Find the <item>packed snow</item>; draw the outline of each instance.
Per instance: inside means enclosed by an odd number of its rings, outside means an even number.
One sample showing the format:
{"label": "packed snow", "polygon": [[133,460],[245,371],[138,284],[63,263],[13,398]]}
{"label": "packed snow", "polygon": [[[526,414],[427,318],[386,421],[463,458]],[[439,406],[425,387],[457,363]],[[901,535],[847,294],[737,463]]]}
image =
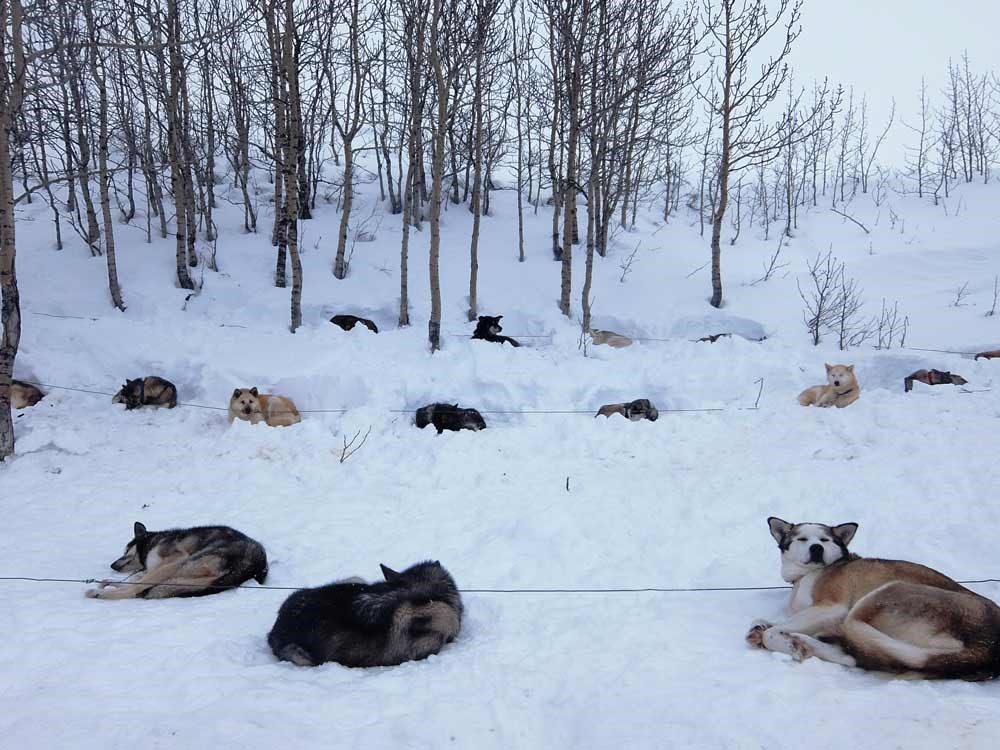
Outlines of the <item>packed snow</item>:
{"label": "packed snow", "polygon": [[[463,589],[557,589],[782,586],[766,518],[861,524],[852,548],[860,554],[916,560],[961,580],[1000,577],[997,440],[1000,362],[912,349],[838,351],[832,339],[810,345],[795,281],[805,279],[806,261],[831,247],[864,289],[869,315],[895,300],[910,320],[906,346],[967,352],[1000,347],[1000,318],[988,316],[998,255],[1000,185],[966,185],[943,206],[893,195],[892,212],[861,199],[848,209],[872,234],[821,207],[811,210],[782,251],[783,270],[757,284],[782,228],[765,240],[757,227],[723,250],[726,307],[709,308],[708,243],[687,213],[663,223],[650,212],[595,265],[594,325],[643,340],[625,349],[580,344],[578,312],[584,249],[574,248],[574,320],[558,313],[559,265],[550,259],[548,209],[527,216],[527,262],[518,263],[513,193],[497,193],[480,248],[480,313],[503,315],[504,333],[522,340],[520,349],[467,339],[468,211],[448,206],[442,246],[443,350],[428,351],[427,232],[411,237],[412,328],[398,329],[399,217],[385,215],[373,243],[358,243],[346,281],[330,274],[338,213],[327,205],[304,228],[303,328],[288,333],[288,291],[272,286],[274,255],[266,234],[239,235],[237,215],[220,219],[219,273],[207,272],[197,297],[174,287],[172,239],[145,244],[141,229],[119,226],[118,266],[128,311],[118,314],[108,303],[105,266],[78,242],[58,254],[51,245],[48,209],[37,202],[19,212],[18,267],[25,327],[15,377],[94,393],[45,387],[46,399],[16,416],[17,456],[0,466],[4,523],[0,576],[105,579],[139,519],[151,529],[226,523],[263,542],[270,558],[269,586],[304,587],[429,559],[439,559]],[[781,616],[785,590],[665,593],[467,593],[461,636],[434,658],[393,668],[295,667],[272,656],[265,637],[288,591],[248,588],[199,599],[103,601],[84,598],[85,584],[1,581],[6,606],[0,608],[0,745],[11,748],[265,747],[484,748],[993,748],[1000,729],[1000,684],[908,681],[751,649],[743,641],[751,620]],[[225,409],[233,388],[253,385],[295,399],[304,421],[288,429],[227,422]],[[862,397],[848,409],[805,409],[795,402],[800,389],[824,382],[824,362],[856,364]],[[127,412],[108,397],[128,378],[150,374],[172,380],[185,407]],[[413,426],[413,409],[438,400],[483,410],[487,431],[437,434]],[[648,397],[662,412],[655,423],[591,417],[600,404]],[[903,377],[922,367],[958,372],[969,385],[903,388]],[[343,331],[326,321],[335,312],[371,317],[382,332]],[[345,441],[370,429],[364,445],[341,463]],[[1000,584],[973,585],[974,590],[1000,599]],[[722,331],[736,334],[709,344],[692,340]],[[955,290],[967,281],[969,296],[955,308]],[[639,245],[624,281],[621,263]]]}

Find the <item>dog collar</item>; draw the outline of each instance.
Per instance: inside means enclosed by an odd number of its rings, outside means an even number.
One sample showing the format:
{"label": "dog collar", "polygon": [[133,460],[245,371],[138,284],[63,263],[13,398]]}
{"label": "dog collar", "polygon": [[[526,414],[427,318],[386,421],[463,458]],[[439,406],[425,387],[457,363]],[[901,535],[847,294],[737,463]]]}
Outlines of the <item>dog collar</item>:
{"label": "dog collar", "polygon": [[855,389],[851,388],[841,393],[836,393],[837,396],[840,397],[844,396],[850,393]]}

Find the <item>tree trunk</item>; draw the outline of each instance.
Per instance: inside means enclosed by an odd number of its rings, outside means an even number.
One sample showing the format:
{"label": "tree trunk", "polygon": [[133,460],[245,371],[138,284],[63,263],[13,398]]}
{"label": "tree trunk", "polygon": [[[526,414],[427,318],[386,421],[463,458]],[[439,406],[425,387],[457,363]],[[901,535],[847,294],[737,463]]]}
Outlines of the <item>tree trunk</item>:
{"label": "tree trunk", "polygon": [[345,138],[343,143],[344,149],[343,186],[343,204],[338,234],[338,241],[334,269],[334,276],[338,279],[345,279],[347,271],[345,257],[350,217],[353,206],[354,191],[353,186],[353,150],[350,138]]}

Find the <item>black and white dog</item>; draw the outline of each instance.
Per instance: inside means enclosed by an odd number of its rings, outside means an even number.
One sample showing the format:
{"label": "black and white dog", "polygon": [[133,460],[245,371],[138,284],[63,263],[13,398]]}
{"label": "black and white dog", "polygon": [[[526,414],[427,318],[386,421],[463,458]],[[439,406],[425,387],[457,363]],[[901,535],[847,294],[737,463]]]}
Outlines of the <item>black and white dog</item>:
{"label": "black and white dog", "polygon": [[335,662],[350,667],[394,666],[407,661],[423,659],[437,653],[459,633],[463,611],[460,595],[452,577],[438,562],[427,561],[414,565],[400,573],[381,565],[385,581],[368,584],[356,578],[295,592],[282,605],[267,641],[277,658],[302,666],[313,666],[328,662]]}
{"label": "black and white dog", "polygon": [[516,348],[521,346],[516,340],[508,336],[499,335],[502,330],[500,322],[503,316],[479,316],[472,338],[482,340],[499,343],[509,343]]}
{"label": "black and white dog", "polygon": [[417,409],[415,416],[416,426],[422,429],[432,424],[440,435],[444,430],[457,431],[465,429],[475,431],[486,429],[486,423],[482,416],[475,408],[461,408],[457,404],[435,403]]}

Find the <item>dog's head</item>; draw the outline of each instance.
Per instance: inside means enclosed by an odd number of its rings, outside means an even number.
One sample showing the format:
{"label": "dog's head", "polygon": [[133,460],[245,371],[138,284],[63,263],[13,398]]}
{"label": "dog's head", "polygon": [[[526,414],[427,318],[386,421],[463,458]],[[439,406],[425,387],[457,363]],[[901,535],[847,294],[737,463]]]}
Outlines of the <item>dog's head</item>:
{"label": "dog's head", "polygon": [[768,522],[770,532],[781,550],[781,570],[784,581],[793,582],[810,572],[834,563],[848,556],[848,547],[858,528],[858,524],[853,522],[832,526],[814,523],[793,524],[776,517],[769,517]]}
{"label": "dog's head", "polygon": [[125,404],[127,408],[132,409],[142,405],[142,401],[143,379],[127,380],[113,399],[113,403],[121,403]]}
{"label": "dog's head", "polygon": [[477,333],[484,334],[498,335],[503,330],[500,321],[503,316],[479,316],[476,331]]}
{"label": "dog's head", "polygon": [[141,551],[144,542],[150,535],[145,526],[140,522],[134,522],[134,538],[127,544],[123,555],[111,564],[111,568],[117,572],[130,573],[144,570]]}
{"label": "dog's head", "polygon": [[461,412],[461,423],[464,428],[476,431],[486,429],[487,425],[481,414],[476,409],[463,409]]}
{"label": "dog's head", "polygon": [[248,389],[235,389],[230,402],[230,412],[242,419],[249,419],[253,414],[261,412],[261,405],[257,388],[253,387]]}
{"label": "dog's head", "polygon": [[383,564],[380,568],[387,583],[406,592],[411,603],[417,606],[423,606],[435,602],[441,602],[447,605],[461,615],[462,605],[459,592],[452,576],[438,561],[425,561],[414,565],[399,573]]}
{"label": "dog's head", "polygon": [[836,388],[848,388],[852,387],[856,384],[856,380],[854,370],[854,365],[837,365],[825,364],[826,371],[829,384]]}

